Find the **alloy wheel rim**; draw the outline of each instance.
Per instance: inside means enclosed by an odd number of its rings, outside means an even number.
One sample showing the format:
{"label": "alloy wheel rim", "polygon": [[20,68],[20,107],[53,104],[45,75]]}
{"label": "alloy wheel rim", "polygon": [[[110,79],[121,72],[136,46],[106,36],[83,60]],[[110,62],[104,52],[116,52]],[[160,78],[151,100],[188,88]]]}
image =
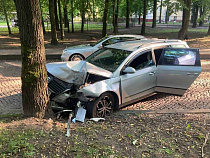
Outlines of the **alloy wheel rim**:
{"label": "alloy wheel rim", "polygon": [[83,60],[81,56],[79,55],[75,55],[72,57],[72,61],[79,61]]}
{"label": "alloy wheel rim", "polygon": [[106,96],[100,100],[97,105],[96,108],[97,112],[96,110],[97,117],[104,117],[111,114],[112,110],[112,104],[113,104],[109,97],[110,96]]}

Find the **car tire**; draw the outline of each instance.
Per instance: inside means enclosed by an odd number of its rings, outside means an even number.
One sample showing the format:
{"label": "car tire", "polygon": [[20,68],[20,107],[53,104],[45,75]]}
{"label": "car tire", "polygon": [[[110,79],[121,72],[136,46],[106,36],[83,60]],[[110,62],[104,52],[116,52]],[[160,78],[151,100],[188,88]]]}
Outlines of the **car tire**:
{"label": "car tire", "polygon": [[103,117],[101,118],[108,116],[113,113],[115,105],[115,101],[114,97],[111,93],[107,92],[104,93],[91,104],[88,104],[87,107],[87,117],[91,118],[98,117]]}
{"label": "car tire", "polygon": [[74,54],[70,56],[69,61],[79,61],[84,60],[84,57],[82,55],[78,54]]}

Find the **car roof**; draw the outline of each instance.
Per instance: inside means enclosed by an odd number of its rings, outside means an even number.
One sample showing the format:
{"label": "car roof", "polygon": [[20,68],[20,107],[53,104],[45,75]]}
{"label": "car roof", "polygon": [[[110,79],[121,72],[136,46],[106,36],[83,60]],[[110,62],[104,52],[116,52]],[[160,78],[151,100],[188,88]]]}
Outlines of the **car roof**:
{"label": "car roof", "polygon": [[154,45],[161,44],[161,43],[165,45],[165,43],[177,43],[184,44],[185,42],[180,40],[176,40],[160,39],[142,39],[140,40],[130,41],[115,43],[117,44],[113,44],[106,46],[108,48],[121,49],[121,50],[134,51],[140,48],[147,47]]}
{"label": "car roof", "polygon": [[122,35],[110,35],[107,37],[134,37],[144,39],[145,37],[141,35],[137,35],[129,34],[124,34]]}

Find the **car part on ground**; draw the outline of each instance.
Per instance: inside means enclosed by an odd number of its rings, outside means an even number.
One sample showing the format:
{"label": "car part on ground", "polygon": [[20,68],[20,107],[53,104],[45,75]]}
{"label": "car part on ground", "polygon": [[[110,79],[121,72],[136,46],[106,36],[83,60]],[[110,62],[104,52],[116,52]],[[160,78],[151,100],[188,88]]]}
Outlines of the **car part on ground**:
{"label": "car part on ground", "polygon": [[111,114],[116,109],[132,104],[149,95],[160,92],[182,95],[198,76],[201,71],[199,52],[199,49],[189,49],[187,43],[179,40],[162,40],[154,39],[150,40],[146,39],[145,40],[124,42],[107,46],[97,51],[91,55],[84,61],[76,61],[52,63],[47,64],[49,87],[51,100],[55,102],[55,109],[67,109],[74,110],[78,103],[81,102],[81,106],[87,110],[87,117],[104,117]]}

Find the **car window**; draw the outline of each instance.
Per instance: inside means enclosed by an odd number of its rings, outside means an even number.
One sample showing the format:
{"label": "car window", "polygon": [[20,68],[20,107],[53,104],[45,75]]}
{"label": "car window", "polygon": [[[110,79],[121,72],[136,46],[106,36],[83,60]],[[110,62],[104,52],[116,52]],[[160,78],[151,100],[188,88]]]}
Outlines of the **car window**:
{"label": "car window", "polygon": [[108,48],[103,48],[99,50],[92,54],[88,57],[87,56],[86,61],[95,65],[99,67],[103,68],[112,72],[114,72],[119,66],[127,57],[127,56],[131,54],[131,51],[122,50],[118,49]]}
{"label": "car window", "polygon": [[177,44],[175,45],[171,45],[171,48],[185,48],[187,47],[183,44]]}
{"label": "car window", "polygon": [[197,54],[198,54],[197,50],[195,49],[166,49],[164,52],[163,56],[161,58],[160,65],[180,65],[193,66],[199,64],[200,59],[199,59]]}
{"label": "car window", "polygon": [[128,66],[132,67],[136,70],[139,70],[150,66],[155,65],[155,64],[152,58],[152,53],[151,51],[147,51],[149,52],[145,52],[144,54],[138,56],[132,60],[132,61]]}
{"label": "car window", "polygon": [[116,43],[121,42],[122,42],[122,39],[119,37],[113,37],[115,38],[111,38],[102,43],[103,47],[104,46]]}

